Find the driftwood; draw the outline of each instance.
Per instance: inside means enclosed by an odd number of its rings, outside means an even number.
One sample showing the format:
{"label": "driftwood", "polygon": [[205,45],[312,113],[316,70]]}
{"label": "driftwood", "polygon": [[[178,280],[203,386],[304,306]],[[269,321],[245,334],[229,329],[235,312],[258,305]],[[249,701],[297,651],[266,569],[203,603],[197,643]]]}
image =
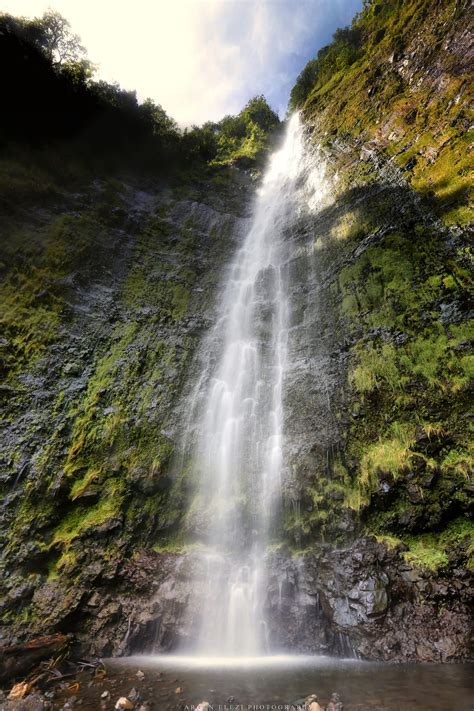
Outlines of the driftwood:
{"label": "driftwood", "polygon": [[24,678],[33,667],[42,661],[49,658],[61,656],[66,650],[71,638],[63,634],[57,633],[57,634],[36,638],[24,643],[17,644],[6,646],[0,646],[0,682],[4,682],[11,681],[16,678]]}

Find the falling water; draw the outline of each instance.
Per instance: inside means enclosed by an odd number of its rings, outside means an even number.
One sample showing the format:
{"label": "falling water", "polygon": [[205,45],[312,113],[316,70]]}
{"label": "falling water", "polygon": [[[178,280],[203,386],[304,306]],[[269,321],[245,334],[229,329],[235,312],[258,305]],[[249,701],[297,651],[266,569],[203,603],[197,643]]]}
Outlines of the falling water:
{"label": "falling water", "polygon": [[209,338],[208,350],[211,354],[207,371],[199,381],[190,411],[192,420],[198,423],[196,441],[192,456],[192,467],[198,480],[198,491],[188,516],[194,518],[208,552],[205,558],[205,585],[196,652],[203,655],[232,655],[253,656],[267,652],[265,609],[266,576],[264,554],[280,509],[283,454],[283,387],[288,354],[289,314],[289,253],[292,237],[302,211],[310,209],[322,191],[322,171],[315,167],[314,158],[307,148],[299,116],[295,113],[289,121],[282,147],[272,155],[256,199],[250,227],[232,265],[224,287],[219,318]]}

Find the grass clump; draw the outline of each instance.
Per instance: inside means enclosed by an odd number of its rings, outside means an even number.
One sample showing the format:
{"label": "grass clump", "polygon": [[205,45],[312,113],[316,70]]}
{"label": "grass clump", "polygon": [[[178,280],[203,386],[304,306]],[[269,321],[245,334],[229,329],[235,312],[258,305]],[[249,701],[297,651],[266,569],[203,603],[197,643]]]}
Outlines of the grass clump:
{"label": "grass clump", "polygon": [[438,533],[430,533],[407,537],[406,540],[409,550],[403,554],[406,560],[416,567],[424,568],[435,572],[448,564],[450,555],[454,553],[455,549],[461,549],[467,568],[471,570],[474,568],[474,522],[462,518],[458,518],[450,523],[444,530]]}
{"label": "grass clump", "polygon": [[436,572],[448,566],[451,556],[463,560],[467,568],[471,570],[474,568],[474,525],[471,521],[464,518],[456,518],[441,531],[411,535],[402,534],[398,537],[386,534],[376,534],[377,541],[392,549],[402,545],[409,549],[402,552],[403,558],[414,567],[432,572]]}
{"label": "grass clump", "polygon": [[400,381],[400,374],[397,365],[397,358],[396,349],[390,344],[384,343],[379,347],[369,344],[359,346],[357,350],[357,366],[350,372],[350,381],[359,393],[367,393],[379,388],[384,385],[394,391],[399,387]]}
{"label": "grass clump", "polygon": [[388,436],[380,438],[377,442],[368,446],[361,460],[359,479],[362,488],[372,488],[379,473],[390,473],[394,479],[409,465],[413,453],[411,449],[415,442],[415,427],[409,423],[393,422],[389,429]]}
{"label": "grass clump", "polygon": [[426,536],[416,539],[412,539],[409,545],[410,550],[403,554],[405,560],[415,567],[421,568],[432,571],[436,571],[448,564],[448,557],[446,551],[439,549],[436,545],[434,538]]}
{"label": "grass clump", "polygon": [[82,506],[76,508],[67,515],[53,533],[52,546],[59,544],[67,547],[76,539],[102,525],[111,519],[116,517],[120,514],[124,493],[124,483],[117,479],[109,479],[104,486],[103,497],[96,505],[88,507]]}
{"label": "grass clump", "polygon": [[402,544],[402,540],[394,536],[382,534],[375,535],[377,542],[382,543],[388,548],[392,550],[396,548]]}

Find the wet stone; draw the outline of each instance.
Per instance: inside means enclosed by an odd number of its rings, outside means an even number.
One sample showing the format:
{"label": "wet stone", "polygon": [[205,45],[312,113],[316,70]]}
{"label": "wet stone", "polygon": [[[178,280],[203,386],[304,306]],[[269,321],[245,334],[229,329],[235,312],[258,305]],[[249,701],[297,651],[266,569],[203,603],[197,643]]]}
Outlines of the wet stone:
{"label": "wet stone", "polygon": [[338,693],[334,693],[331,695],[331,699],[327,707],[326,706],[326,711],[343,711],[344,707],[340,699],[340,697]]}

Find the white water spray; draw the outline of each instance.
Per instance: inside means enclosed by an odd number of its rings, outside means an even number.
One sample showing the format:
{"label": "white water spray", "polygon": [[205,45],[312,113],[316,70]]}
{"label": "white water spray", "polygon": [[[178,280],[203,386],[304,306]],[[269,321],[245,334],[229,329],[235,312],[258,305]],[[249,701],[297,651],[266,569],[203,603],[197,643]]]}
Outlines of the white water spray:
{"label": "white water spray", "polygon": [[254,656],[267,652],[265,609],[266,577],[264,554],[280,510],[284,436],[283,388],[288,356],[289,312],[289,262],[292,234],[302,213],[310,211],[322,201],[324,173],[307,149],[299,115],[295,113],[289,122],[282,148],[273,154],[258,193],[250,228],[232,266],[224,289],[219,319],[209,338],[208,350],[211,354],[206,378],[201,376],[190,419],[198,422],[196,443],[192,455],[192,466],[199,481],[197,494],[188,516],[198,520],[197,526],[210,552],[206,557],[206,583],[196,651],[203,656],[228,655]]}

